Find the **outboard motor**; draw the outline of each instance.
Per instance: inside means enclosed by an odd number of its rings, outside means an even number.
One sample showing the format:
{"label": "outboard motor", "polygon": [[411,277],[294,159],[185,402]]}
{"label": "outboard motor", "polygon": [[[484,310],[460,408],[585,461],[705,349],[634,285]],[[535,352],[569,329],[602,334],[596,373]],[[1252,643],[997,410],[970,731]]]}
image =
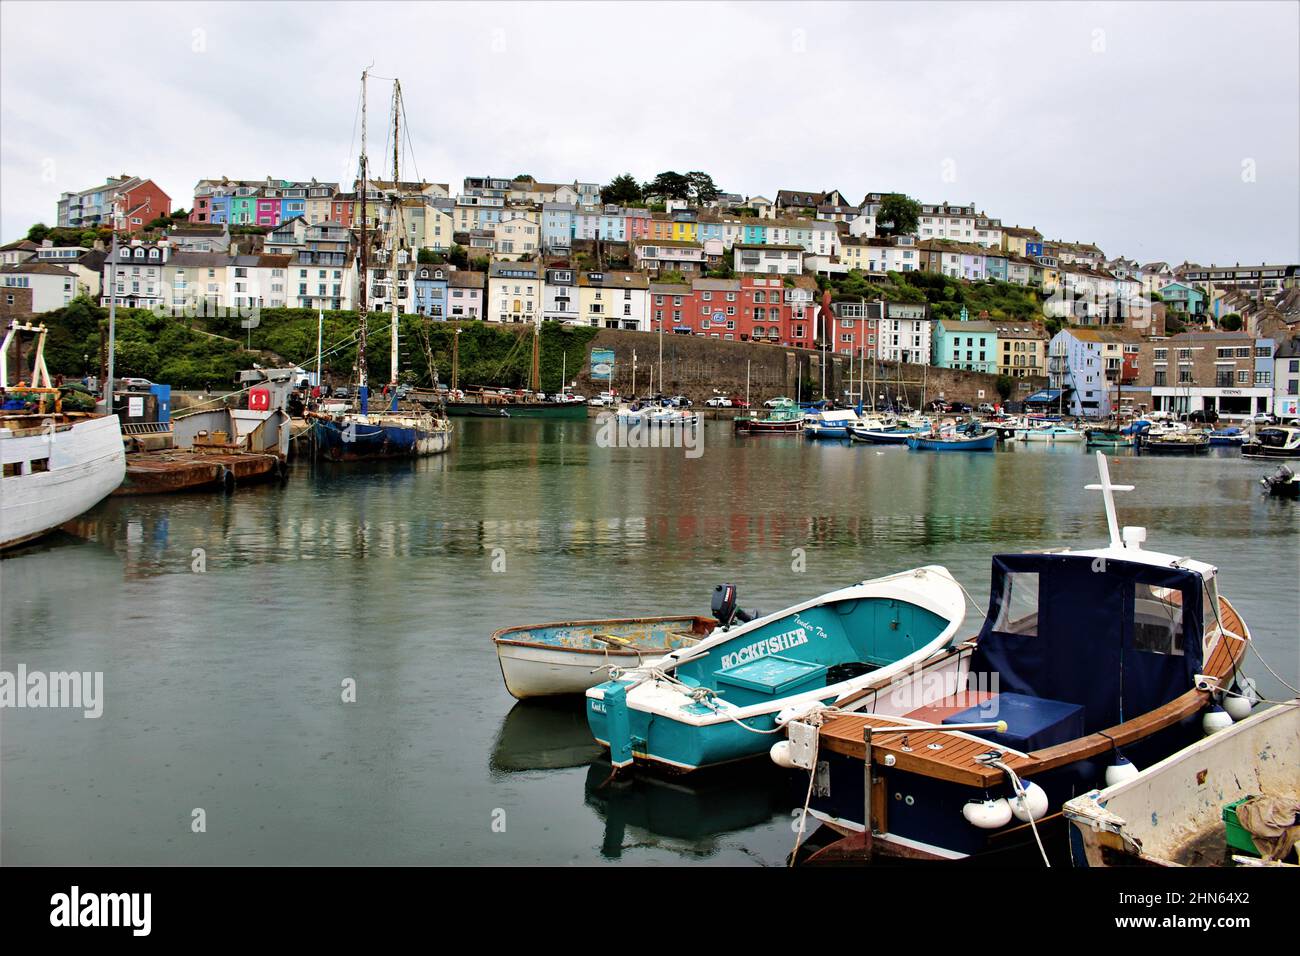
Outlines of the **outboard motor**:
{"label": "outboard motor", "polygon": [[737,590],[733,584],[720,584],[715,587],[712,598],[711,611],[713,616],[725,630],[735,623],[746,623],[761,616],[761,612],[756,609],[747,611],[737,606]]}

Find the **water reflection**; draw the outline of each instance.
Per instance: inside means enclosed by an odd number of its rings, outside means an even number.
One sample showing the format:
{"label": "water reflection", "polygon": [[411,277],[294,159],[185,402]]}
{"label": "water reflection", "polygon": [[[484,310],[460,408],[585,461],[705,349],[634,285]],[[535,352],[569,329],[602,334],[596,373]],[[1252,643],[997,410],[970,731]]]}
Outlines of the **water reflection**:
{"label": "water reflection", "polygon": [[666,777],[647,772],[613,775],[609,761],[603,758],[589,766],[584,787],[585,801],[604,821],[604,834],[600,851],[606,859],[619,859],[630,850],[648,847],[668,848],[689,857],[707,858],[720,851],[725,835],[769,823],[775,816],[788,816],[793,805],[788,776],[766,761],[751,761],[684,777]]}

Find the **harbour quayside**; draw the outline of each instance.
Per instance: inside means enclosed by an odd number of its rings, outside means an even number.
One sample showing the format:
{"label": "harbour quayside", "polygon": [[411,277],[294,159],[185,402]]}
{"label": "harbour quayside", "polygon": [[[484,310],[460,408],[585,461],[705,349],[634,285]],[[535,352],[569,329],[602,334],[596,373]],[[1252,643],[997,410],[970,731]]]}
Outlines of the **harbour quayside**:
{"label": "harbour quayside", "polygon": [[776,715],[787,707],[828,706],[852,697],[868,684],[889,679],[944,648],[954,637],[966,611],[961,587],[943,567],[927,566],[845,587],[772,614],[759,615],[738,609],[733,585],[721,585],[715,590],[712,611],[720,626],[702,641],[631,668],[611,670],[610,679],[587,691],[587,719],[597,742],[608,749],[615,769],[641,762],[681,773],[763,754],[771,746],[771,735],[779,731]]}
{"label": "harbour quayside", "polygon": [[979,636],[948,648],[897,680],[872,682],[832,707],[819,702],[786,708],[777,718],[786,735],[770,752],[775,763],[810,774],[806,813],[823,825],[801,857],[817,861],[867,860],[880,856],[929,860],[1042,858],[1050,863],[1064,846],[1061,804],[1094,788],[1117,782],[1194,741],[1220,721],[1218,703],[1235,689],[1251,633],[1228,600],[1217,592],[1217,568],[1196,559],[1146,550],[1144,528],[1119,526],[1112,493],[1133,488],[1110,483],[1105,456],[1097,452],[1101,483],[1087,487],[1102,491],[1111,541],[1102,548],[994,555],[988,611]]}

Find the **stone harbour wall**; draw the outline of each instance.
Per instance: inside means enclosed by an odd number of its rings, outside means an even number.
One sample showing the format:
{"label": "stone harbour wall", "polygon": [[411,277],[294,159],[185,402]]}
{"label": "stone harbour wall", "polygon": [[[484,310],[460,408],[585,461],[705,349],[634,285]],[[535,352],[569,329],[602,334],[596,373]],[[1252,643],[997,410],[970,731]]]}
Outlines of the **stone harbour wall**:
{"label": "stone harbour wall", "polygon": [[[616,353],[613,386],[621,395],[633,395],[633,365],[635,352],[635,394],[644,395],[651,388],[665,394],[683,394],[699,404],[717,393],[744,398],[748,368],[750,398],[755,405],[775,396],[795,397],[798,390],[806,401],[822,397],[822,352],[750,342],[739,342],[669,334],[662,335],[662,384],[659,379],[660,337],[655,333],[601,330],[592,342],[590,349],[608,349]],[[998,403],[995,375],[915,365],[881,362],[876,365],[874,390],[887,401],[900,394],[914,407],[940,397],[948,401]],[[850,385],[849,359],[845,356],[829,356],[825,395],[841,395]],[[611,386],[607,383],[590,379],[590,362],[569,380],[577,380],[577,391],[589,397]],[[1009,402],[1021,400],[1047,384],[1043,377],[1015,379]],[[858,392],[858,365],[853,366],[853,392]],[[866,363],[866,377],[870,388],[872,381],[871,362]]]}

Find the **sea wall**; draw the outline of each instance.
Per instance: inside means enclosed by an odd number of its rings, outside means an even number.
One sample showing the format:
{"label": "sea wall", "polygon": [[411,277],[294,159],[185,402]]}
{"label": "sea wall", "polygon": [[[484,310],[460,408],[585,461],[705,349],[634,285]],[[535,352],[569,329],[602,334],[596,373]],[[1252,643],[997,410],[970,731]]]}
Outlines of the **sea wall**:
{"label": "sea wall", "polygon": [[[749,342],[739,342],[666,334],[662,338],[662,384],[659,379],[661,337],[654,333],[601,330],[589,346],[593,349],[608,349],[616,353],[613,386],[622,395],[633,395],[633,365],[635,352],[635,393],[646,394],[654,374],[654,391],[669,394],[684,394],[699,404],[717,392],[744,398],[748,369],[749,396],[755,404],[779,395],[815,399],[823,396],[821,352]],[[903,396],[914,407],[935,398],[974,403],[999,401],[995,375],[914,365],[878,362],[873,386],[878,396]],[[829,355],[824,394],[841,395],[850,382],[849,358]],[[589,360],[576,376],[569,372],[580,393],[590,396],[609,387],[605,382],[591,380]],[[1015,379],[1010,401],[1018,401],[1047,385],[1044,378]],[[858,392],[859,367],[852,369],[853,391]],[[869,390],[873,384],[871,364],[867,363],[866,374]]]}

